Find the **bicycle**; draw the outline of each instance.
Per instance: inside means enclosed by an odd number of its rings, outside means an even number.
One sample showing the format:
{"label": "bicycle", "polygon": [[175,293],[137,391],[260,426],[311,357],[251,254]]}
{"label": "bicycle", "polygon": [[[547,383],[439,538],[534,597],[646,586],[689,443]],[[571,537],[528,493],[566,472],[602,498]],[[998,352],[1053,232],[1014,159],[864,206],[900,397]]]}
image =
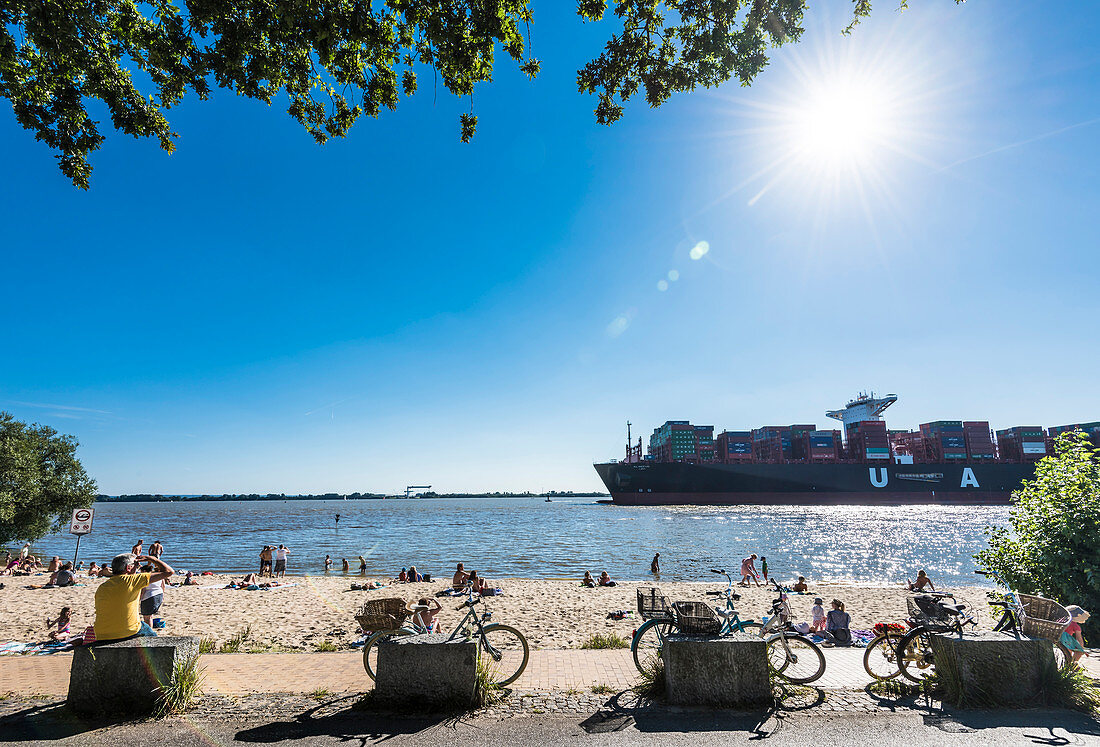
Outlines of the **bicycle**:
{"label": "bicycle", "polygon": [[794,684],[808,684],[817,680],[825,673],[826,661],[821,648],[809,638],[795,631],[790,621],[792,616],[788,600],[787,590],[779,586],[775,579],[770,579],[780,596],[772,602],[772,614],[763,625],[759,635],[765,639],[769,667],[779,676]]}
{"label": "bicycle", "polygon": [[[680,631],[674,609],[664,601],[655,604],[651,601],[647,604],[643,596],[639,595],[639,613],[645,617],[660,612],[659,616],[650,619],[637,629],[632,639],[631,649],[635,664],[640,672],[645,673],[652,670],[655,658],[659,658],[665,640],[669,635]],[[715,608],[715,612],[722,622],[717,635],[726,635],[738,632],[758,631],[763,627],[762,623],[751,620],[742,620],[733,603],[742,597],[733,591],[732,578],[722,570],[710,569],[713,573],[726,575],[728,583],[725,591],[707,591],[706,596],[725,596],[725,608]]]}
{"label": "bicycle", "polygon": [[907,597],[907,605],[914,626],[898,641],[894,650],[900,674],[911,682],[920,683],[935,673],[935,660],[932,644],[932,634],[957,633],[961,638],[967,625],[976,627],[977,623],[972,614],[964,611],[968,605],[955,603],[944,603],[944,599],[955,599],[951,593],[930,593]]}
{"label": "bicycle", "polygon": [[[468,598],[456,611],[466,610],[466,614],[449,634],[448,641],[460,638],[477,638],[479,661],[488,662],[490,682],[498,686],[505,686],[515,681],[523,672],[529,660],[529,644],[521,632],[511,626],[499,623],[487,623],[493,614],[487,610],[479,616],[473,608],[482,601],[471,586],[468,590]],[[365,643],[363,656],[364,666],[368,675],[372,680],[376,678],[377,650],[380,642],[393,637],[430,632],[417,611],[401,628],[375,632]]]}
{"label": "bicycle", "polygon": [[[1033,618],[1028,623],[1028,603],[1034,613],[1036,602],[1057,606],[1058,611],[1065,611],[1051,600],[1021,594],[1011,590],[1000,599],[996,599],[996,592],[989,592],[990,601],[988,603],[991,608],[1001,608],[1001,617],[992,629],[996,632],[1004,632],[1018,638],[1022,635],[1031,638],[1043,638],[1051,640],[1055,664],[1058,669],[1067,669],[1073,660],[1070,651],[1058,640],[1060,632],[1055,623]],[[989,576],[989,572],[976,570],[978,575]]]}

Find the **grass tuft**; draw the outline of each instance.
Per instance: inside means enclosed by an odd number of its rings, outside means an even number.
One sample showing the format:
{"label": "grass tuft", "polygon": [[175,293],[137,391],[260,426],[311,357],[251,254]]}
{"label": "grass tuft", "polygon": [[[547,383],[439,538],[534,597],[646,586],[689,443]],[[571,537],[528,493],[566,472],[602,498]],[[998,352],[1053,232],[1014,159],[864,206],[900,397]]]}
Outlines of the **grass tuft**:
{"label": "grass tuft", "polygon": [[626,649],[630,647],[630,642],[615,633],[608,634],[594,634],[587,639],[580,645],[580,649]]}
{"label": "grass tuft", "polygon": [[247,625],[245,628],[220,645],[220,653],[238,653],[243,643],[251,634],[251,625]]}
{"label": "grass tuft", "polygon": [[177,658],[174,666],[171,681],[158,687],[158,695],[154,716],[160,718],[185,712],[191,707],[197,697],[202,691],[202,685],[204,678],[204,670],[199,665],[199,656],[195,655]]}
{"label": "grass tuft", "polygon": [[638,684],[632,689],[641,697],[651,700],[657,700],[664,696],[666,687],[663,661],[660,657],[654,656],[645,661],[641,670]]}
{"label": "grass tuft", "polygon": [[934,675],[917,684],[899,677],[888,680],[876,680],[868,685],[866,689],[868,693],[882,697],[896,698],[925,696],[936,699],[942,699],[942,690],[938,679]]}
{"label": "grass tuft", "polygon": [[321,687],[309,693],[309,697],[319,701],[326,700],[334,694],[328,688]]}
{"label": "grass tuft", "polygon": [[338,650],[338,646],[330,641],[326,640],[321,640],[314,644],[315,651],[320,652],[333,652]]}
{"label": "grass tuft", "polygon": [[1065,668],[1059,669],[1052,667],[1050,671],[1044,673],[1044,703],[1049,706],[1060,707],[1096,714],[1100,713],[1100,682],[1092,678],[1082,667],[1072,664]]}
{"label": "grass tuft", "polygon": [[615,694],[617,691],[612,687],[606,684],[599,683],[591,686],[590,690],[593,694],[602,695],[608,695]]}
{"label": "grass tuft", "polygon": [[492,680],[493,670],[485,658],[479,655],[477,663],[474,697],[472,705],[473,709],[485,708],[494,704],[501,700],[504,694],[502,688]]}
{"label": "grass tuft", "polygon": [[217,641],[209,638],[204,638],[200,640],[198,651],[201,654],[213,653],[217,651]]}

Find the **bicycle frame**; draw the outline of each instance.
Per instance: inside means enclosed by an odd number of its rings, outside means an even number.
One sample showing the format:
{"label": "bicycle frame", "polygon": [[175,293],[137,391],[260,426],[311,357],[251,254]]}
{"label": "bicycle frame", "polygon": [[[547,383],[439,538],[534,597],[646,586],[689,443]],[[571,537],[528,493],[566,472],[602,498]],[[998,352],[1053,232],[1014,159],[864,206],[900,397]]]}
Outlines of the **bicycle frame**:
{"label": "bicycle frame", "polygon": [[[472,621],[476,627],[477,634],[485,642],[484,629],[484,622],[491,619],[492,614],[489,610],[478,616],[474,609],[474,605],[480,602],[479,598],[475,595],[471,587],[468,593],[467,601],[455,610],[460,611],[466,608],[466,613],[449,635],[448,641],[454,640],[459,637],[465,637],[468,623]],[[418,611],[402,626],[401,630],[415,634],[421,634],[431,632],[421,617]],[[490,648],[486,640],[486,649]]]}
{"label": "bicycle frame", "polygon": [[711,569],[711,572],[723,575],[727,578],[728,583],[727,588],[724,592],[708,592],[708,595],[724,595],[725,599],[725,611],[729,613],[728,615],[719,615],[725,619],[720,630],[720,635],[727,635],[737,632],[747,632],[743,623],[753,623],[752,619],[742,621],[737,610],[734,605],[734,595],[732,578],[722,570],[716,569]]}

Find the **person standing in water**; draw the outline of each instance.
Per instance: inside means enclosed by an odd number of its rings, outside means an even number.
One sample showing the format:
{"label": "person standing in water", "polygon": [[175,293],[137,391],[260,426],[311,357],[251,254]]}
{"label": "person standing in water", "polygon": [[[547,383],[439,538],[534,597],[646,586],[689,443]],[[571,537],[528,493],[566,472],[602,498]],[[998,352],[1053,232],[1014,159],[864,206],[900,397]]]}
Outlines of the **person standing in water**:
{"label": "person standing in water", "polygon": [[338,512],[335,516],[335,525],[337,529],[339,527],[338,526],[340,518],[340,514]]}
{"label": "person standing in water", "polygon": [[659,561],[661,553],[657,552],[654,557],[651,563],[651,573],[656,574],[660,574],[660,565]]}

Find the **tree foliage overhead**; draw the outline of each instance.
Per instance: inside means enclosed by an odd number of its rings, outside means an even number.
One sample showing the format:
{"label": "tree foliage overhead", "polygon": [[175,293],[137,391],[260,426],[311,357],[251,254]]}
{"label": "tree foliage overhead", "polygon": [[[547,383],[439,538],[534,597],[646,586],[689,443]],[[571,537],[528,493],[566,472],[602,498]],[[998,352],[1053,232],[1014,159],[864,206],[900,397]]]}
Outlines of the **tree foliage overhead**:
{"label": "tree foliage overhead", "polygon": [[1055,444],[1055,454],[1037,463],[1034,480],[1027,481],[1015,492],[1008,528],[987,528],[988,546],[974,557],[1004,587],[1027,594],[1040,594],[1066,605],[1077,604],[1093,614],[1085,633],[1100,634],[1100,482],[1100,450],[1092,449],[1087,434],[1076,432],[1060,435]]}
{"label": "tree foliage overhead", "polygon": [[0,411],[0,544],[21,540],[38,540],[52,530],[59,529],[70,516],[73,509],[91,506],[96,496],[96,484],[85,472],[75,454],[77,443],[73,436],[61,435],[51,428],[39,425],[31,425],[15,420],[10,414]]}
{"label": "tree foliage overhead", "polygon": [[[269,103],[278,96],[285,98],[288,112],[320,143],[345,134],[361,115],[375,117],[417,91],[420,74],[428,72],[455,96],[471,97],[477,84],[491,81],[497,53],[502,50],[527,76],[536,77],[541,63],[529,53],[532,0],[185,0],[180,8],[166,0],[0,0],[0,96],[11,101],[18,122],[56,152],[61,170],[77,187],[88,188],[91,167],[87,158],[105,139],[87,104],[101,101],[116,130],[137,137],[155,137],[166,151],[173,150],[175,136],[164,113],[190,93],[205,100],[215,86]],[[766,66],[768,49],[799,38],[806,0],[577,0],[577,14],[586,21],[601,21],[610,9],[622,28],[607,43],[604,51],[577,74],[579,90],[597,95],[596,118],[608,124],[622,117],[624,103],[642,89],[649,105],[658,107],[674,93],[715,86],[735,77],[745,86]],[[470,140],[478,120],[472,112],[461,115],[461,139]],[[854,0],[853,24],[870,12],[870,0]],[[131,71],[141,71],[139,84]]]}

